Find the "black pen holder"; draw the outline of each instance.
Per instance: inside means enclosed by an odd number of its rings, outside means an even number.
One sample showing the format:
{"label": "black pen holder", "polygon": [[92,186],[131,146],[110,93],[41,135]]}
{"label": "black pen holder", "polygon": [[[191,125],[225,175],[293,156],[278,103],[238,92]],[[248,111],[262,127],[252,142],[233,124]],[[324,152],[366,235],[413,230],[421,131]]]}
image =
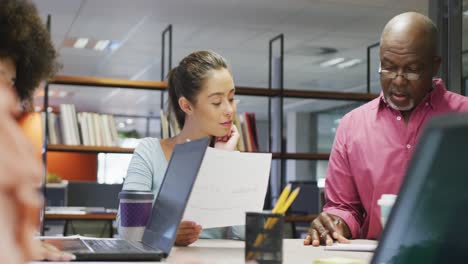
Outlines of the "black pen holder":
{"label": "black pen holder", "polygon": [[245,261],[262,264],[273,264],[282,263],[283,230],[284,230],[284,215],[267,212],[246,212]]}

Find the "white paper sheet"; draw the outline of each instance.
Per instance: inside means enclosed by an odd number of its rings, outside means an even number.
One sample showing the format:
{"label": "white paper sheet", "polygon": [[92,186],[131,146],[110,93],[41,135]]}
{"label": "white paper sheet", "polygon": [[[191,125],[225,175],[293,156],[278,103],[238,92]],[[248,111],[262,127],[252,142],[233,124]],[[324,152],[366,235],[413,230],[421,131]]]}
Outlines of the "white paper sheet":
{"label": "white paper sheet", "polygon": [[325,247],[325,250],[330,251],[353,251],[368,252],[374,252],[377,246],[377,243],[365,243],[360,244],[354,243],[348,244],[334,243],[333,245]]}
{"label": "white paper sheet", "polygon": [[245,225],[245,212],[250,211],[262,211],[268,184],[272,157],[270,153],[249,153],[233,151],[226,151],[212,148],[208,148],[205,155],[185,212],[183,220],[187,220],[194,221],[199,224],[204,228],[208,228],[241,225]]}

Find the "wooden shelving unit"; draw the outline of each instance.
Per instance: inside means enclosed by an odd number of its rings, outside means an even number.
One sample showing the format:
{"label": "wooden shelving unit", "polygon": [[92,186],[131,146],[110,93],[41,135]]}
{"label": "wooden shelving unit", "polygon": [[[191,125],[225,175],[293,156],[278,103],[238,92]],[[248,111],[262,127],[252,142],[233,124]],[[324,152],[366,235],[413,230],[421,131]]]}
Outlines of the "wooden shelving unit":
{"label": "wooden shelving unit", "polygon": [[[361,93],[351,93],[341,92],[319,91],[301,90],[287,89],[279,90],[264,88],[239,86],[235,88],[238,95],[273,97],[298,98],[311,99],[342,100],[355,101],[369,101],[377,97],[379,94]],[[56,76],[49,84],[74,85],[88,87],[118,88],[131,89],[136,89],[165,91],[167,87],[167,82],[151,81],[139,81],[119,79],[76,76]],[[134,148],[106,147],[62,145],[47,145],[47,151],[67,152],[100,153],[100,152],[111,153],[133,153]],[[310,160],[328,160],[330,154],[326,153],[273,153],[273,159]]]}

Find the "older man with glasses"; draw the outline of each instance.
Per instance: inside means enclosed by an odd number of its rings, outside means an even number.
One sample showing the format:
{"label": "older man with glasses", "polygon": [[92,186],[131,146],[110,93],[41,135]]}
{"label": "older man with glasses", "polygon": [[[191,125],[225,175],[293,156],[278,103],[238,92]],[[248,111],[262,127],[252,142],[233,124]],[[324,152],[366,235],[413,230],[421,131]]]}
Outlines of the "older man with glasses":
{"label": "older man with glasses", "polygon": [[382,194],[397,194],[401,185],[407,165],[424,125],[431,117],[451,112],[468,112],[468,98],[448,91],[442,80],[434,78],[441,64],[441,59],[437,52],[437,29],[429,17],[413,12],[398,15],[389,21],[385,27],[381,36],[380,55],[381,64],[379,69],[382,91],[378,98],[352,111],[343,117],[337,130],[327,173],[325,190],[326,202],[323,212],[313,221],[308,235],[304,241],[305,245],[319,246],[321,244],[331,245],[335,240],[344,243],[356,238],[377,239],[382,231],[379,208],[376,202]]}

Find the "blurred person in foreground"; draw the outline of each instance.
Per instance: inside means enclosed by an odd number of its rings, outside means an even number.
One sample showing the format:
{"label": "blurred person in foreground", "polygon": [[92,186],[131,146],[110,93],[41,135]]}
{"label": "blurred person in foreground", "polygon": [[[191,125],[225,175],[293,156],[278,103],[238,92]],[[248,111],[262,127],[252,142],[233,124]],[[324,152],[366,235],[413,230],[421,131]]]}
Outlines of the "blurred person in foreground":
{"label": "blurred person in foreground", "polygon": [[33,238],[38,233],[39,223],[39,216],[43,203],[42,197],[38,191],[44,171],[41,161],[34,150],[32,143],[26,138],[18,123],[18,118],[26,108],[31,108],[33,92],[39,85],[41,81],[51,77],[57,69],[56,52],[53,46],[48,32],[38,15],[37,9],[32,2],[24,0],[0,0],[0,151],[0,207],[2,211],[0,217],[0,236],[2,240],[2,249],[0,253],[0,263],[23,263],[30,260],[72,260],[74,256],[61,251],[50,245]]}

